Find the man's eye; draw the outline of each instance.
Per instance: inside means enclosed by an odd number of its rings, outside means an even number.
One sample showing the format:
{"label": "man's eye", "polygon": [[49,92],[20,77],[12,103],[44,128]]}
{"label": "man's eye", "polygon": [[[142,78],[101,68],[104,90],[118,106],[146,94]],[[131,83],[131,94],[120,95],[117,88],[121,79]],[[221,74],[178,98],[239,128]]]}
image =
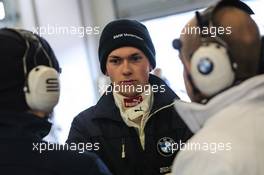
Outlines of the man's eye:
{"label": "man's eye", "polygon": [[109,62],[113,64],[119,64],[121,61],[121,59],[116,58],[114,59],[110,59]]}
{"label": "man's eye", "polygon": [[136,62],[134,61],[138,61],[143,58],[141,57],[143,56],[138,55],[134,55],[130,57],[130,60]]}

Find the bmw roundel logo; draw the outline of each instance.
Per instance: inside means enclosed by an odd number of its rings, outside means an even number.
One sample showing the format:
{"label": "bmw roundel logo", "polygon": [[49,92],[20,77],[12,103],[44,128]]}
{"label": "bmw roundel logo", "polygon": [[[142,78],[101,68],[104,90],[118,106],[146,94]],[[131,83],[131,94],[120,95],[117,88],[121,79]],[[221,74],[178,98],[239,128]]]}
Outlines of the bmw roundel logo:
{"label": "bmw roundel logo", "polygon": [[202,75],[206,75],[210,74],[213,70],[214,69],[214,65],[212,61],[208,58],[202,58],[199,62],[197,66],[198,70]]}
{"label": "bmw roundel logo", "polygon": [[174,152],[173,151],[173,146],[175,143],[175,142],[172,138],[168,137],[164,137],[160,139],[159,140],[157,144],[157,151],[163,156],[167,157],[172,156]]}

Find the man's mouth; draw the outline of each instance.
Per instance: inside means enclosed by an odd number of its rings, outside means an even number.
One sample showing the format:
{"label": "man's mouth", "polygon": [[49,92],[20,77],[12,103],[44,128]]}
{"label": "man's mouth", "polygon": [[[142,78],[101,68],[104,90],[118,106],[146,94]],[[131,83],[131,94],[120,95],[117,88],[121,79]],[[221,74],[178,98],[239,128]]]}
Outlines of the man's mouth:
{"label": "man's mouth", "polygon": [[123,85],[134,85],[136,81],[137,80],[123,80],[125,81],[120,81],[120,84]]}

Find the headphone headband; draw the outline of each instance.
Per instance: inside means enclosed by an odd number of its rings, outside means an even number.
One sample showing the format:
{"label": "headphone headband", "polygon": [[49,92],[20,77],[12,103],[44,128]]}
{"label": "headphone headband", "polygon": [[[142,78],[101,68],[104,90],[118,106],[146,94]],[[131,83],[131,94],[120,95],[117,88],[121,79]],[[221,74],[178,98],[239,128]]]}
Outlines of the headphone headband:
{"label": "headphone headband", "polygon": [[52,62],[50,57],[47,52],[44,48],[40,39],[32,32],[20,29],[7,28],[7,30],[13,31],[15,33],[21,37],[25,43],[26,47],[26,49],[22,59],[23,59],[23,68],[25,77],[27,77],[28,73],[27,61],[30,48],[32,43],[36,43],[37,47],[35,52],[34,53],[33,57],[34,61],[34,66],[37,66],[37,58],[38,54],[42,51],[43,52],[45,56],[48,61],[49,67],[55,68]]}
{"label": "headphone headband", "polygon": [[215,12],[224,7],[235,7],[241,10],[250,15],[254,14],[253,10],[246,4],[243,2],[239,0],[221,0],[214,5],[209,7],[204,11],[201,13],[197,11],[195,12],[197,21],[198,22],[198,26],[201,28],[205,27],[209,27],[210,22],[213,23],[212,18],[214,16]]}

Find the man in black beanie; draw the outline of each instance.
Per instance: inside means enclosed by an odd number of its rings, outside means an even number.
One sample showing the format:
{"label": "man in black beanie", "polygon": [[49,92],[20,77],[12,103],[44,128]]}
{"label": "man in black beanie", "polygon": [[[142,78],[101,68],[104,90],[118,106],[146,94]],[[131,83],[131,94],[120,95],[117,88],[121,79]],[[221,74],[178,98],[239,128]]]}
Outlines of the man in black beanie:
{"label": "man in black beanie", "polygon": [[107,89],[96,105],[80,113],[73,121],[67,142],[86,142],[99,143],[99,148],[96,152],[105,163],[113,174],[120,175],[148,175],[165,174],[170,172],[172,163],[177,151],[174,146],[181,142],[185,142],[192,134],[175,111],[173,104],[174,100],[178,98],[176,94],[168,87],[164,81],[149,73],[156,67],[155,54],[155,50],[147,28],[138,21],[123,19],[111,22],[105,27],[101,35],[98,52],[101,69],[104,74],[110,77],[112,83]]}
{"label": "man in black beanie", "polygon": [[51,125],[47,120],[54,107],[58,101],[60,92],[59,85],[58,73],[60,69],[58,62],[48,42],[39,36],[28,31],[15,29],[2,28],[0,31],[0,63],[1,67],[0,72],[0,174],[16,175],[21,174],[34,175],[38,174],[53,175],[85,174],[108,175],[110,174],[105,166],[96,155],[89,153],[85,153],[81,154],[77,152],[64,149],[65,147],[61,145],[48,143],[41,140],[50,132]]}
{"label": "man in black beanie", "polygon": [[156,66],[155,55],[155,49],[147,29],[144,25],[136,21],[130,20],[120,20],[118,21],[114,21],[108,24],[105,28],[101,36],[99,46],[99,59],[101,67],[101,71],[105,74],[106,65],[106,61],[108,56],[111,52],[112,51],[118,48],[126,46],[129,46],[137,48],[143,52],[149,60],[153,70]]}

